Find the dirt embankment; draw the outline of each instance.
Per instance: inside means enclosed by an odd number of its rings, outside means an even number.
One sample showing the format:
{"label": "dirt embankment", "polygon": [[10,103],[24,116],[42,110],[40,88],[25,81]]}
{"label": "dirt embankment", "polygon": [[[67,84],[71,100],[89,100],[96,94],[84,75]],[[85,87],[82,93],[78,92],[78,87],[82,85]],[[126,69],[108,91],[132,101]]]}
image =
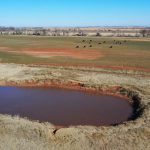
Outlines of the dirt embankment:
{"label": "dirt embankment", "polygon": [[37,66],[33,66],[10,64],[0,64],[0,85],[3,86],[11,85],[24,86],[57,86],[65,88],[69,88],[73,89],[93,91],[100,92],[106,92],[110,94],[120,95],[129,97],[134,108],[134,114],[131,119],[135,119],[136,120],[131,120],[120,125],[107,127],[81,126],[65,128],[61,128],[59,129],[50,123],[40,123],[19,118],[20,117],[13,117],[2,115],[0,115],[0,149],[37,149],[41,150],[50,149],[64,150],[68,149],[72,150],[81,149],[88,149],[92,150],[96,149],[133,149],[131,150],[144,149],[149,150],[150,148],[149,139],[150,141],[150,106],[150,77],[149,73],[135,72],[130,71],[125,73],[121,70],[115,70],[114,72],[111,70],[88,68],[76,68],[72,67],[68,68],[60,67]]}

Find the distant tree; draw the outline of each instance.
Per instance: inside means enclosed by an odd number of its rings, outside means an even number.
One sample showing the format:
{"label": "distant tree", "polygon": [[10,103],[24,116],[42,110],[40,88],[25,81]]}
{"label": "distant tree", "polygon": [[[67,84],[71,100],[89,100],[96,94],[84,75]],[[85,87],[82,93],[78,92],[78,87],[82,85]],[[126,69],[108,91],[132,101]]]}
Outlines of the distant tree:
{"label": "distant tree", "polygon": [[47,30],[45,29],[42,30],[43,33],[42,33],[44,37],[47,33]]}
{"label": "distant tree", "polygon": [[148,36],[147,35],[147,30],[144,29],[140,31],[140,34],[144,37]]}
{"label": "distant tree", "polygon": [[[16,30],[16,33],[14,34],[18,35],[22,35],[22,31],[20,30]],[[14,33],[14,32],[13,31],[13,33]]]}
{"label": "distant tree", "polygon": [[150,29],[148,29],[147,32],[147,36],[150,37]]}
{"label": "distant tree", "polygon": [[102,35],[98,32],[97,31],[96,36],[100,36]]}
{"label": "distant tree", "polygon": [[83,32],[82,31],[76,34],[78,36],[88,36]]}
{"label": "distant tree", "polygon": [[62,35],[65,36],[66,34],[65,35],[65,30],[62,30]]}
{"label": "distant tree", "polygon": [[37,36],[41,35],[39,31],[37,30],[32,34]]}

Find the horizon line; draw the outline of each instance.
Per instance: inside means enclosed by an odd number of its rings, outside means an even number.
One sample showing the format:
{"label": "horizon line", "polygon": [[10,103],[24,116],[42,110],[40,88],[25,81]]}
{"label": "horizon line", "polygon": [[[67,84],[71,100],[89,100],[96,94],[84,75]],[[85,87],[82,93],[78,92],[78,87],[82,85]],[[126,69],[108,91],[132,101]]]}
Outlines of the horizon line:
{"label": "horizon line", "polygon": [[15,28],[106,28],[104,27],[111,28],[122,28],[120,27],[125,28],[150,28],[150,25],[102,25],[88,26],[89,25],[85,26],[5,26],[1,25],[3,26],[0,25],[0,28],[4,27],[5,28],[12,28],[10,27]]}

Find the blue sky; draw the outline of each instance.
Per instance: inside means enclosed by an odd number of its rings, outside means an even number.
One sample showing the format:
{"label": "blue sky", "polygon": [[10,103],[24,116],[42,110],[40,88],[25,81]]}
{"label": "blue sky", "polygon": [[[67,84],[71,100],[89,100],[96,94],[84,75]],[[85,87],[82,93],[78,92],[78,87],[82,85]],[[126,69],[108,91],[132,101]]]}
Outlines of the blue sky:
{"label": "blue sky", "polygon": [[135,25],[140,26],[150,26],[150,0],[0,0],[0,26],[43,26],[47,27],[52,26],[131,26]]}

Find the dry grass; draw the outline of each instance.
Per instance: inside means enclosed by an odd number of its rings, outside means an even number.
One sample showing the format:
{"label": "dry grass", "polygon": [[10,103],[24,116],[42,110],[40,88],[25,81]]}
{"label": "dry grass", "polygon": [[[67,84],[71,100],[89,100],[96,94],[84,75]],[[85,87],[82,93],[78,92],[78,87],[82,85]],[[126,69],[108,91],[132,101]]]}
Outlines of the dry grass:
{"label": "dry grass", "polygon": [[95,70],[95,71],[91,68],[74,68],[52,67],[46,67],[33,66],[10,64],[0,64],[0,85],[7,85],[10,83],[14,83],[18,85],[21,85],[26,82],[32,83],[34,80],[40,86],[46,82],[52,80],[61,84],[72,82],[77,83],[83,83],[87,87],[100,89],[104,89],[109,88],[115,86],[119,86],[124,87],[126,94],[131,91],[136,91],[142,99],[142,104],[145,108],[144,112],[141,117],[133,121],[130,121],[118,126],[102,127],[87,126],[83,126],[64,128],[58,130],[54,136],[53,132],[55,128],[52,124],[48,123],[40,123],[17,117],[13,117],[4,115],[0,115],[0,149],[29,150],[45,150],[49,149],[60,150],[85,150],[114,149],[125,150],[123,149],[139,150],[143,149],[148,150],[150,149],[150,143],[149,145],[150,135],[150,90],[150,77],[149,73],[135,72],[126,72],[118,71],[111,72],[111,70],[99,69]]}

